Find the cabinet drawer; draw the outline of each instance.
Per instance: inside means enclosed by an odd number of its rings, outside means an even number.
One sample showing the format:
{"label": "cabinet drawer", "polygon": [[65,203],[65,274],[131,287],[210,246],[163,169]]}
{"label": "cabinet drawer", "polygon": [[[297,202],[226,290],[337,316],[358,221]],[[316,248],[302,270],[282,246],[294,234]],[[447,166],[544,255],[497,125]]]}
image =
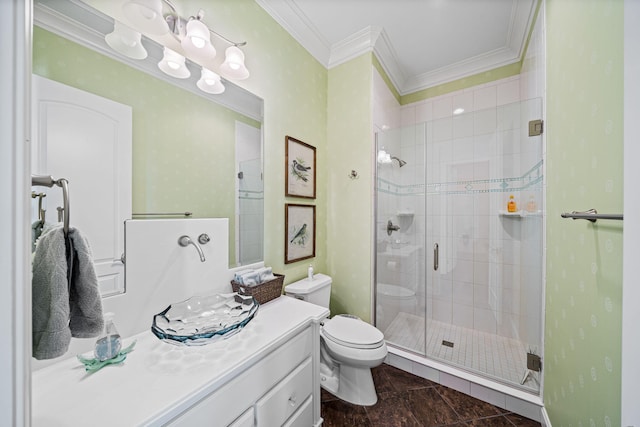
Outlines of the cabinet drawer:
{"label": "cabinet drawer", "polygon": [[[310,357],[313,346],[313,335],[308,328],[269,354],[257,363],[245,370],[217,390],[194,405],[168,424],[172,426],[227,426],[235,420],[261,397],[270,390],[291,372],[291,367],[296,365]],[[306,396],[299,395],[301,403]],[[279,425],[287,418],[283,418]]]}
{"label": "cabinet drawer", "polygon": [[230,425],[229,427],[254,427],[254,410],[255,409],[251,408],[248,410],[231,424]]}
{"label": "cabinet drawer", "polygon": [[307,399],[294,415],[282,426],[285,427],[308,427],[313,425],[313,409],[312,400],[313,396],[309,396]]}
{"label": "cabinet drawer", "polygon": [[281,426],[305,401],[312,393],[313,374],[311,357],[309,357],[292,372],[280,383],[259,400],[256,406],[256,419],[257,425],[261,427],[276,426]]}

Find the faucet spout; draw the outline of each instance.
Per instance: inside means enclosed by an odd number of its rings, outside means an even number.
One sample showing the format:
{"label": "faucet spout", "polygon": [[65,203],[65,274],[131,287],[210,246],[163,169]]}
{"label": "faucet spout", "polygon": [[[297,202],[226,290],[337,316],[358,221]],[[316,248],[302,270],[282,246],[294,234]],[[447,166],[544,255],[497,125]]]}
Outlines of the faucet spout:
{"label": "faucet spout", "polygon": [[188,236],[186,235],[182,235],[178,240],[178,244],[183,247],[187,247],[189,245],[193,245],[196,249],[198,252],[200,259],[201,262],[205,262],[205,257],[201,247]]}

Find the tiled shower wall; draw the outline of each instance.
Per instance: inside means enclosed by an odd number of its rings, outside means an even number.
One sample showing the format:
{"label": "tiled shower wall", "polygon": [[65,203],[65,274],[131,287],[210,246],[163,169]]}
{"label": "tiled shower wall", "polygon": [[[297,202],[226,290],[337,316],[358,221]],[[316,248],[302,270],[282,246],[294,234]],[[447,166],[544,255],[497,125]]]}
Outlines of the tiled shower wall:
{"label": "tiled shower wall", "polygon": [[[408,162],[402,169],[395,163],[379,166],[378,219],[378,248],[395,254],[397,258],[378,266],[378,282],[398,284],[416,291],[418,301],[417,314],[426,313],[428,318],[460,326],[520,339],[536,347],[540,341],[542,232],[542,142],[541,137],[527,137],[526,124],[530,118],[542,118],[540,99],[520,103],[520,77],[516,76],[401,107],[399,117],[389,114],[391,102],[383,96],[376,97],[378,109],[387,113],[374,115],[380,124],[386,118],[391,125],[378,125],[379,143],[388,152]],[[523,211],[531,201],[531,213],[524,217],[500,215],[512,193]],[[388,219],[400,224],[402,230],[389,239],[383,231]],[[434,273],[432,250],[437,241],[440,252],[440,268]],[[405,214],[414,214],[406,231],[401,223],[411,216]],[[464,114],[453,115],[455,108],[464,108]],[[394,120],[402,126],[393,130]]]}

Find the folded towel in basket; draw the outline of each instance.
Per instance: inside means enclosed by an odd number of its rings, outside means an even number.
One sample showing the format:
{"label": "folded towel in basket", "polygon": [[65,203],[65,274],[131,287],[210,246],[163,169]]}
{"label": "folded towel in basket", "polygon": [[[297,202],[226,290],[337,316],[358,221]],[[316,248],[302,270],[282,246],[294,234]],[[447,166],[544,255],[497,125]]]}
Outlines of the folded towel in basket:
{"label": "folded towel in basket", "polygon": [[272,267],[265,267],[254,270],[252,269],[243,270],[238,272],[234,275],[234,280],[240,284],[251,287],[275,279],[275,277],[272,272]]}

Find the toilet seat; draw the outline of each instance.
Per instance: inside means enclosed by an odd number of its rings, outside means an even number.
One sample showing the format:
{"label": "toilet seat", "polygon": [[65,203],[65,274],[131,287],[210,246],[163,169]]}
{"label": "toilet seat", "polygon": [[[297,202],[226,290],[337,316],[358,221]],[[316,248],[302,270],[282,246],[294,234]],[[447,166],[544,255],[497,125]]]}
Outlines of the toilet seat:
{"label": "toilet seat", "polygon": [[330,340],[335,343],[346,347],[358,349],[373,349],[381,347],[384,343],[384,337],[383,333],[373,326],[354,316],[348,315],[337,315],[330,319],[325,321],[321,331],[324,338]]}

